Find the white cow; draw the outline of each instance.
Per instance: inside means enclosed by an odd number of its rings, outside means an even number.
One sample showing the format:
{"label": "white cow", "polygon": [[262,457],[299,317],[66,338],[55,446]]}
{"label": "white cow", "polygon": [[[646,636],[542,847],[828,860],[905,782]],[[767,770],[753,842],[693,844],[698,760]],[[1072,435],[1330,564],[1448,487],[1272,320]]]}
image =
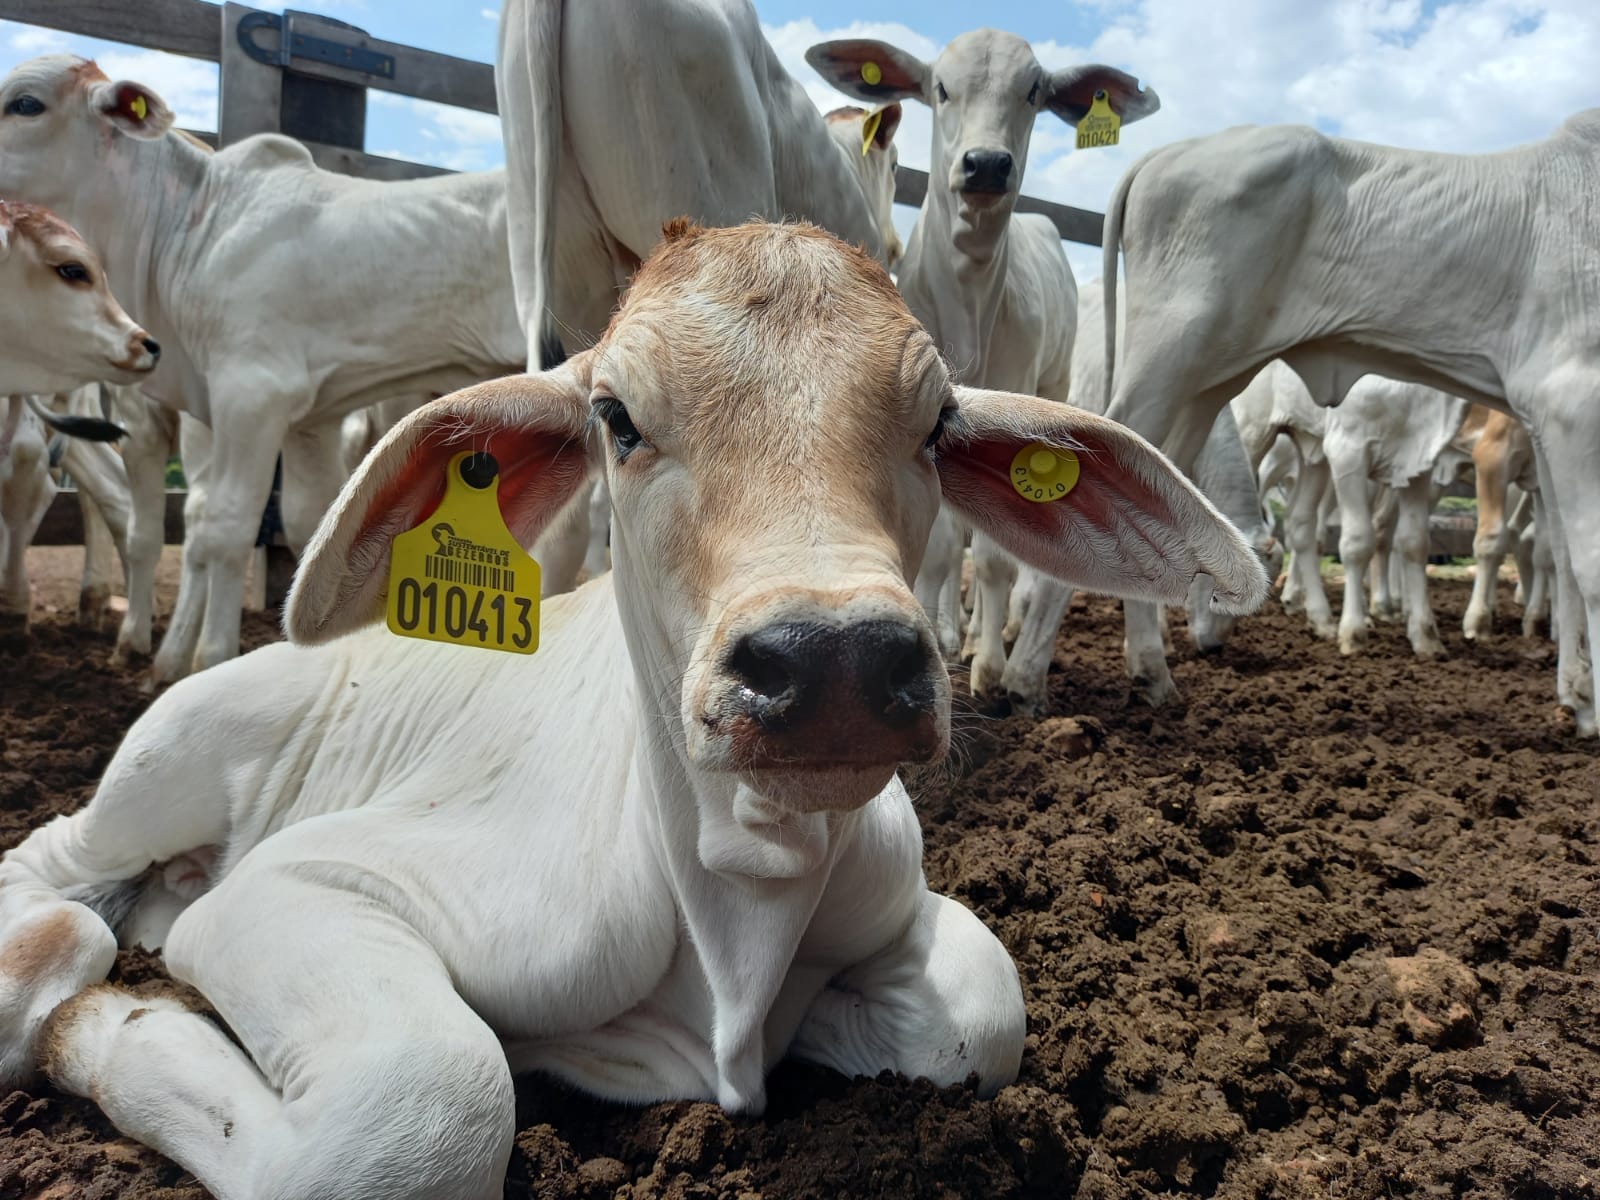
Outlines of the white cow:
{"label": "white cow", "polygon": [[69,215],[106,255],[118,286],[168,345],[168,364],[146,390],[209,424],[215,436],[211,484],[201,518],[187,538],[184,589],[203,618],[171,629],[154,663],[157,677],[169,678],[235,655],[246,568],[280,447],[285,457],[284,522],[291,545],[302,544],[339,485],[338,423],[343,414],[389,396],[441,391],[502,373],[524,359],[524,338],[513,308],[505,226],[505,180],[500,171],[393,183],[357,179],[318,169],[302,144],[274,135],[255,136],[214,154],[174,131],[166,103],[142,84],[110,81],[92,62],[54,54],[19,65],[0,84],[0,191],[35,198]]}
{"label": "white cow", "polygon": [[[808,219],[892,265],[893,134],[900,112],[885,113],[870,142],[864,136],[867,113],[839,110],[825,119],[767,44],[750,0],[656,0],[641,21],[636,0],[506,0],[501,13],[495,77],[506,152],[511,263],[530,367],[556,365],[568,346],[592,344],[606,327],[620,289],[659,240],[664,222],[684,216],[712,225],[732,225],[754,217]],[[600,558],[602,496],[595,495],[563,515],[540,548],[546,594],[570,590],[585,562]]]}
{"label": "white cow", "polygon": [[[1338,400],[1359,375],[1370,372],[1414,380],[1514,413],[1527,427],[1535,445],[1557,571],[1560,638],[1557,696],[1576,713],[1580,732],[1594,735],[1597,656],[1587,662],[1581,639],[1600,635],[1600,403],[1600,206],[1600,108],[1577,114],[1545,141],[1496,154],[1461,156],[1396,149],[1327,137],[1306,127],[1243,127],[1161,148],[1127,173],[1107,209],[1106,273],[1113,276],[1118,247],[1125,241],[1129,342],[1108,414],[1164,444],[1180,467],[1193,460],[1214,415],[1269,358],[1285,357],[1320,399]],[[1171,694],[1165,663],[1153,700]]]}
{"label": "white cow", "polygon": [[[322,525],[297,576],[287,624],[297,643],[271,646],[173,687],[131,730],[89,807],[38,830],[0,862],[0,1081],[24,1079],[38,1059],[59,1088],[94,1099],[119,1129],[177,1160],[220,1198],[325,1195],[345,1200],[499,1196],[514,1129],[512,1070],[542,1069],[594,1094],[635,1102],[671,1097],[715,1099],[731,1111],[760,1112],[767,1069],[788,1054],[858,1075],[893,1069],[951,1085],[974,1073],[985,1096],[1014,1079],[1023,1049],[1024,997],[1009,955],[968,909],[926,887],[917,817],[896,768],[941,757],[949,743],[949,680],[910,585],[941,495],[1026,560],[1095,589],[1179,599],[1204,571],[1237,608],[1257,606],[1267,584],[1254,555],[1230,525],[1145,442],[1108,420],[1033,398],[957,387],[879,265],[812,227],[756,225],[705,231],[679,226],[644,268],[603,340],[550,373],[484,385],[421,408],[369,455]],[[545,605],[533,658],[397,639],[371,623],[384,605],[391,538],[431,512],[448,471],[470,449],[494,456],[500,507],[524,545],[602,468],[615,504],[613,572]],[[133,922],[163,933],[167,968],[207,996],[239,1042],[174,1000],[99,986],[116,950],[112,930],[75,896],[109,907],[143,888]],[[1078,450],[1085,468],[1072,504],[1029,502],[994,467],[1035,443]],[[174,891],[203,893],[163,932],[149,918],[175,908]]]}
{"label": "white cow", "polygon": [[[929,187],[896,280],[911,310],[932,335],[964,383],[1067,400],[1076,327],[1077,287],[1054,223],[1037,214],[1015,215],[1035,119],[1046,111],[1075,126],[1101,92],[1126,123],[1158,111],[1159,97],[1122,71],[1100,65],[1044,70],[1025,39],[985,28],[953,39],[931,64],[876,39],[849,39],[818,44],[807,51],[807,61],[835,87],[865,102],[914,99],[930,107],[934,114]],[[973,537],[975,643],[969,684],[975,694],[1001,686],[1008,666],[1003,636],[1018,566],[986,536]],[[944,514],[916,592],[934,620],[947,623],[955,614],[942,611],[941,595],[961,569],[961,537],[952,514]]]}
{"label": "white cow", "polygon": [[[1393,548],[1400,558],[1403,605],[1413,650],[1423,658],[1443,655],[1427,596],[1428,515],[1432,507],[1436,463],[1448,452],[1466,416],[1468,403],[1431,388],[1372,375],[1361,378],[1338,407],[1323,408],[1287,363],[1270,362],[1230,404],[1248,451],[1259,463],[1280,435],[1289,434],[1299,452],[1301,464],[1285,522],[1299,598],[1318,637],[1336,638],[1344,655],[1359,653],[1368,638],[1367,573],[1392,515],[1374,503],[1374,484],[1393,493]],[[1336,627],[1320,574],[1320,504],[1330,485],[1337,505],[1346,599]],[[1375,612],[1388,609],[1387,562],[1375,572]]]}

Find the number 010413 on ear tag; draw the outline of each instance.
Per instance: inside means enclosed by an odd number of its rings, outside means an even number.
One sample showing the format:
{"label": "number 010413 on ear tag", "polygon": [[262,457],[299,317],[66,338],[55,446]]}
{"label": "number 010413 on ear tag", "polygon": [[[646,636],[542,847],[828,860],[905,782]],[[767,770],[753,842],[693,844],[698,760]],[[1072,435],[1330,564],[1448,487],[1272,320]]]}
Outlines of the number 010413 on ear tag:
{"label": "number 010413 on ear tag", "polygon": [[448,467],[444,497],[435,512],[416,527],[396,537],[392,543],[387,608],[387,627],[399,636],[527,654],[538,647],[539,566],[512,537],[501,514],[497,498],[498,468],[493,456],[482,452],[463,452],[453,457]]}

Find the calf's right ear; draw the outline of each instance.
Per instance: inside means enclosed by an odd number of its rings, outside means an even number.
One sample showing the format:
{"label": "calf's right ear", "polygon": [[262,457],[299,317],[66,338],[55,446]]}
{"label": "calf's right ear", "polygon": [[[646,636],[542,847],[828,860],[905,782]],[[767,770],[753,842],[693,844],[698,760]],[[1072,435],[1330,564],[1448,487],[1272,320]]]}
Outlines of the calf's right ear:
{"label": "calf's right ear", "polygon": [[449,462],[461,450],[488,451],[499,465],[498,502],[507,527],[518,543],[528,548],[587,481],[592,463],[588,425],[591,352],[584,352],[549,372],[506,378],[464,389],[423,406],[397,425],[365,458],[322,520],[297,568],[284,623],[291,641],[313,645],[347,634],[382,617],[387,597],[391,547],[394,537],[419,525],[442,501]]}

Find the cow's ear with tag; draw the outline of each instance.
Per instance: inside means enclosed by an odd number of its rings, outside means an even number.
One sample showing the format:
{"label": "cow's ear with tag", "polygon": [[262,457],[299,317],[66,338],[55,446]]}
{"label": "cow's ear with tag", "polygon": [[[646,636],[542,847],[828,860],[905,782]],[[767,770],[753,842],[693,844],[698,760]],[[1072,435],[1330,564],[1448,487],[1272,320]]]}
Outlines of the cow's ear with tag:
{"label": "cow's ear with tag", "polygon": [[164,135],[173,125],[174,115],[165,102],[155,93],[141,84],[130,81],[114,81],[96,85],[93,104],[104,118],[122,132],[139,139],[155,139]]}
{"label": "cow's ear with tag", "polygon": [[1127,598],[1183,603],[1196,575],[1207,574],[1215,582],[1214,608],[1238,615],[1256,610],[1266,599],[1268,583],[1259,559],[1245,538],[1165,456],[1131,429],[1073,406],[1013,394],[956,387],[956,409],[947,416],[935,457],[945,501],[1023,562],[1085,590]]}
{"label": "cow's ear with tag", "polygon": [[325,515],[298,566],[288,602],[285,626],[291,641],[314,645],[348,633],[383,617],[389,581],[392,542],[431,515],[443,499],[448,467],[462,450],[486,451],[497,465],[499,507],[509,533],[525,548],[531,545],[588,480],[594,463],[589,428],[590,351],[545,373],[504,378],[459,391],[423,406],[397,425],[371,451]]}
{"label": "cow's ear with tag", "polygon": [[1115,68],[1098,64],[1089,64],[1060,69],[1051,73],[1045,106],[1068,124],[1076,125],[1090,110],[1097,92],[1104,92],[1108,103],[1123,125],[1142,119],[1160,110],[1160,100],[1153,88],[1141,89],[1135,77]]}
{"label": "cow's ear with tag", "polygon": [[928,92],[931,71],[928,65],[916,57],[886,43],[869,39],[845,39],[815,44],[806,51],[806,60],[821,76],[841,92],[870,105],[878,105],[888,101],[911,99],[931,103]]}

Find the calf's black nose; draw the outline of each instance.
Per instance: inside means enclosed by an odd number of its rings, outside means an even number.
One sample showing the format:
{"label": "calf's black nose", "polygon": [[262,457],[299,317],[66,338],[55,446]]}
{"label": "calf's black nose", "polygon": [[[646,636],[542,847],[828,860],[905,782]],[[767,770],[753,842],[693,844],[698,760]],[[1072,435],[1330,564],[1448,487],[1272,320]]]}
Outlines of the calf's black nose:
{"label": "calf's black nose", "polygon": [[990,193],[1003,193],[1009,189],[1009,178],[1013,168],[1013,159],[1011,154],[1005,151],[989,150],[966,151],[962,159],[964,190],[971,192]]}
{"label": "calf's black nose", "polygon": [[837,627],[814,622],[779,622],[757,629],[738,640],[728,660],[728,670],[743,685],[739,699],[745,713],[770,730],[793,727],[815,716],[871,720],[893,729],[903,729],[932,711],[935,699],[931,654],[917,630],[908,624],[889,620],[870,620]]}

